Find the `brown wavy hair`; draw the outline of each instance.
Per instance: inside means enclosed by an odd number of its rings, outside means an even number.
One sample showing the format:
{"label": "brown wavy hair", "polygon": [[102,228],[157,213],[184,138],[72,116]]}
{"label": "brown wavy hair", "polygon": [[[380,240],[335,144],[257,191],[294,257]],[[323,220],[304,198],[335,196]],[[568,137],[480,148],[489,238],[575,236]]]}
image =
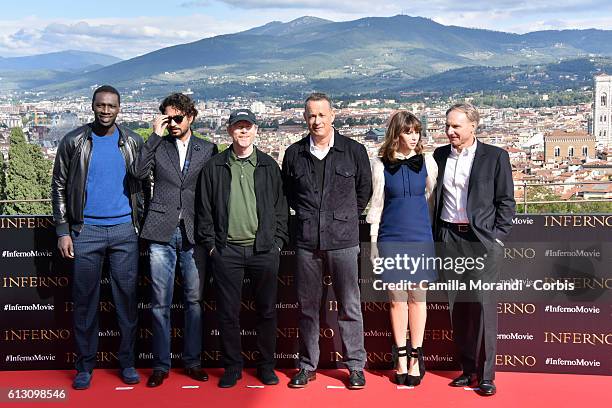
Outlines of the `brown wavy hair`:
{"label": "brown wavy hair", "polygon": [[[415,115],[408,111],[404,110],[400,110],[393,113],[389,120],[385,136],[385,140],[379,150],[379,157],[385,162],[391,163],[396,161],[395,153],[399,150],[400,144],[400,137],[401,133],[409,133],[414,132],[421,133],[422,127],[420,120]],[[416,154],[422,153],[423,149],[421,138],[419,135],[419,140],[414,150]]]}

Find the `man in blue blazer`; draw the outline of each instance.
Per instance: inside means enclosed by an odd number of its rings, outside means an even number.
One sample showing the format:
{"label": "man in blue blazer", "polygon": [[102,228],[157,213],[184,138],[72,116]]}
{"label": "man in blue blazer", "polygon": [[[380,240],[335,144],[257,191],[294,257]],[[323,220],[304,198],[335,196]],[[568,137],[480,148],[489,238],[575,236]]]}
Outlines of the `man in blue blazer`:
{"label": "man in blue blazer", "polygon": [[495,282],[498,278],[498,260],[503,248],[503,242],[510,232],[515,211],[514,189],[508,153],[502,149],[477,141],[475,135],[479,120],[479,114],[475,107],[467,103],[452,105],[446,113],[446,133],[450,144],[437,148],[433,154],[439,169],[437,182],[434,233],[437,240],[443,243],[443,252],[445,256],[479,258],[483,260],[484,267],[464,271],[458,270],[442,270],[441,277],[447,282],[458,281],[466,284],[468,290],[447,290],[455,343],[459,349],[463,373],[449,384],[463,388],[478,379],[479,392],[483,395],[494,395],[497,389],[494,383],[497,329],[497,303],[494,291],[470,290],[470,282]]}
{"label": "man in blue blazer", "polygon": [[[203,166],[217,151],[216,145],[192,135],[191,126],[197,115],[193,101],[187,95],[176,93],[164,99],[160,106],[160,114],[153,121],[153,132],[142,149],[134,168],[135,177],[146,179],[152,176],[153,186],[152,198],[148,204],[141,237],[149,241],[152,294],[153,338],[153,372],[146,385],[150,387],[158,387],[168,375],[170,366],[170,307],[172,303],[176,263],[178,259],[183,280],[185,327],[183,358],[185,373],[194,380],[205,381],[209,378],[201,367],[200,357],[202,338],[201,284],[204,280],[199,271],[194,258],[194,210],[196,186]],[[168,135],[162,136],[167,129]]]}

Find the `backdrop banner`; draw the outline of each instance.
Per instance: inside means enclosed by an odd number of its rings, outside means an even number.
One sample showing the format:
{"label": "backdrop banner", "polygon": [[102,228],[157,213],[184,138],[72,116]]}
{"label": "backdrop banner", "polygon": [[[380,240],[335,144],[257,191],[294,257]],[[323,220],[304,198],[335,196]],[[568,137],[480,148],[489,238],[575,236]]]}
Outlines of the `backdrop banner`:
{"label": "backdrop banner", "polygon": [[[498,249],[501,286],[490,288],[497,291],[499,330],[496,364],[499,371],[509,371],[611,375],[612,329],[610,318],[612,307],[612,273],[610,267],[612,240],[612,215],[516,215],[511,235],[503,248]],[[71,289],[72,263],[58,257],[53,222],[49,216],[1,216],[0,224],[0,370],[73,369],[75,359],[73,338]],[[360,263],[365,342],[369,369],[392,369],[391,330],[386,292],[373,284],[380,277],[373,269],[369,254],[369,225],[361,219],[362,248]],[[298,355],[298,305],[295,292],[295,249],[289,246],[281,252],[277,300],[278,320],[276,357],[279,367],[296,367]],[[428,314],[424,345],[425,357],[428,369],[459,369],[444,289],[428,291]],[[342,346],[337,321],[339,307],[334,294],[331,276],[323,276],[324,295],[321,303],[320,368],[342,367]],[[108,272],[104,269],[99,307],[99,349],[97,357],[99,367],[118,367],[119,334]],[[144,241],[141,245],[138,293],[139,327],[136,347],[137,367],[150,367],[152,360],[152,341],[149,262],[147,245]],[[202,271],[206,281],[202,306],[204,312],[203,367],[219,367],[221,359],[216,318],[216,304],[210,271]],[[245,366],[253,366],[258,356],[256,349],[255,308],[251,293],[250,278],[245,276],[241,320]],[[184,333],[181,280],[177,272],[171,319],[172,364],[179,368]]]}

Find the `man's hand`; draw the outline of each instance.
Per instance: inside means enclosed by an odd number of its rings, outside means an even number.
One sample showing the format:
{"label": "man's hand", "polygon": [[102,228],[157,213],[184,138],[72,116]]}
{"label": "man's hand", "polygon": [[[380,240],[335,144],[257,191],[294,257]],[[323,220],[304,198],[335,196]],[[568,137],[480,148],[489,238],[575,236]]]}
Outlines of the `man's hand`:
{"label": "man's hand", "polygon": [[166,115],[159,115],[157,116],[156,116],[153,122],[153,132],[162,137],[168,125],[168,116]]}
{"label": "man's hand", "polygon": [[58,249],[60,253],[63,258],[72,259],[74,258],[73,242],[70,235],[65,235],[67,236],[62,236],[58,238]]}

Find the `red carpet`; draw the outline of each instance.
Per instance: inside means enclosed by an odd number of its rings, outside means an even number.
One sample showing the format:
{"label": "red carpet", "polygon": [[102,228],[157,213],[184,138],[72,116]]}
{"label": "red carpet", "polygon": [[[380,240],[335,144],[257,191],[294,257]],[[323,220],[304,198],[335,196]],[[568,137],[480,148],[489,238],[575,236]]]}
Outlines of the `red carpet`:
{"label": "red carpet", "polygon": [[[0,406],[30,407],[35,406],[52,407],[107,408],[174,407],[267,407],[313,408],[336,407],[348,408],[359,407],[371,407],[376,408],[410,406],[417,408],[432,407],[511,407],[608,406],[612,396],[612,377],[544,374],[508,373],[497,373],[497,395],[490,397],[480,397],[475,391],[449,387],[447,382],[457,374],[453,372],[428,372],[420,386],[412,389],[399,389],[389,381],[390,372],[370,371],[366,372],[367,386],[364,390],[349,390],[342,387],[348,372],[340,370],[319,370],[316,380],[304,389],[289,389],[286,384],[294,370],[278,372],[282,384],[260,388],[253,388],[248,386],[261,386],[251,369],[246,371],[236,387],[229,389],[220,389],[215,385],[222,371],[218,369],[207,370],[211,377],[209,382],[199,383],[184,376],[180,370],[174,370],[161,387],[149,390],[145,385],[150,370],[145,369],[139,370],[142,382],[130,390],[117,390],[116,387],[126,387],[117,376],[117,370],[95,370],[91,388],[85,391],[73,391],[70,385],[75,371],[0,371]],[[67,390],[67,400],[59,402],[24,401],[17,403],[5,403],[8,388],[31,389],[53,388]],[[199,386],[199,388],[183,388],[183,386]]]}

